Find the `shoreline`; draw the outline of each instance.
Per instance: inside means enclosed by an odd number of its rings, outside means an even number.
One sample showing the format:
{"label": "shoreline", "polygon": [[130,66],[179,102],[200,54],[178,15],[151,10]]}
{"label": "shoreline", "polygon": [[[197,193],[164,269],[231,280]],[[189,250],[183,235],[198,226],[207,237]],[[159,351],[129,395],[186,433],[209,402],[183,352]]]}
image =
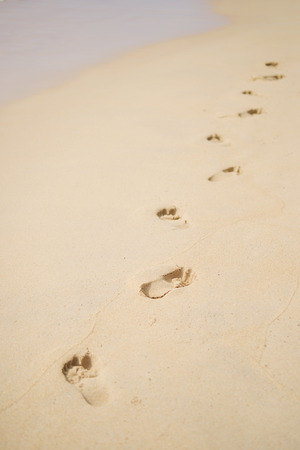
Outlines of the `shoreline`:
{"label": "shoreline", "polygon": [[212,13],[208,0],[202,0],[197,5],[191,1],[175,0],[169,9],[169,0],[155,0],[151,8],[145,4],[134,5],[129,0],[126,5],[118,0],[110,6],[94,2],[87,4],[80,0],[75,3],[61,2],[54,0],[50,3],[41,4],[33,0],[27,0],[26,5],[18,1],[1,6],[0,25],[2,32],[2,43],[0,47],[3,69],[0,75],[0,84],[2,88],[0,95],[0,106],[21,98],[28,97],[39,91],[61,84],[76,77],[83,71],[118,58],[122,54],[135,49],[181,36],[197,34],[210,28],[214,29],[221,25],[222,19]]}
{"label": "shoreline", "polygon": [[202,38],[209,39],[210,34],[223,30],[231,26],[230,22],[229,24],[213,29],[199,33],[175,38],[167,39],[159,42],[147,44],[121,52],[115,56],[112,56],[105,60],[99,63],[91,64],[85,67],[72,70],[72,75],[62,75],[59,81],[54,81],[47,86],[28,93],[14,99],[12,99],[0,105],[0,112],[15,104],[21,103],[47,93],[55,92],[57,90],[61,90],[70,85],[88,76],[94,72],[103,70],[107,67],[109,68],[117,65],[121,65],[123,60],[135,60],[150,52],[156,52],[160,53],[160,49],[169,48],[172,52],[176,52],[175,45],[181,46],[186,44],[189,41],[193,42]]}
{"label": "shoreline", "polygon": [[[299,298],[299,232],[300,212],[295,192],[299,191],[297,146],[300,141],[297,117],[300,105],[299,84],[300,65],[296,57],[300,9],[292,1],[278,2],[267,20],[268,5],[252,4],[228,26],[196,36],[182,38],[137,49],[103,65],[85,71],[77,78],[1,108],[1,198],[2,318],[1,353],[6,365],[0,377],[2,388],[0,399],[1,420],[0,431],[3,448],[26,448],[177,449],[247,449],[298,448],[300,440],[296,419],[299,415],[300,381],[297,369]],[[220,11],[236,11],[237,1],[216,0],[213,7]]]}

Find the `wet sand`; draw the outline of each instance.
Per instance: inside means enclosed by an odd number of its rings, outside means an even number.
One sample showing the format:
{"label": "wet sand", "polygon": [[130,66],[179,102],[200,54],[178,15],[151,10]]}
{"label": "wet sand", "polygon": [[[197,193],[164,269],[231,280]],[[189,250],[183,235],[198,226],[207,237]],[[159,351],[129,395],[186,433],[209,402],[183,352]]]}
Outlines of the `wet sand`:
{"label": "wet sand", "polygon": [[117,57],[121,54],[143,46],[184,36],[193,35],[225,25],[226,21],[224,17],[213,13],[209,0],[152,0],[151,4],[146,0],[114,0],[110,2],[103,0],[52,0],[48,1],[32,0],[9,0],[0,4],[0,50],[1,60],[0,83],[0,108],[8,103],[33,94],[43,89],[55,86],[75,77],[87,68],[101,64]]}

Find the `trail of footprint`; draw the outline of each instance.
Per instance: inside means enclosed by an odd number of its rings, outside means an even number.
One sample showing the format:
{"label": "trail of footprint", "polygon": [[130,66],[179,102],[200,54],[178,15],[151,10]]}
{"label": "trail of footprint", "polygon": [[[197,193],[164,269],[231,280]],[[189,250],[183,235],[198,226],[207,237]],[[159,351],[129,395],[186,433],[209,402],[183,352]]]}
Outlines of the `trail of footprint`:
{"label": "trail of footprint", "polygon": [[196,279],[196,274],[190,268],[186,269],[183,267],[179,267],[173,271],[163,275],[156,279],[149,282],[145,283],[140,286],[140,294],[152,299],[158,299],[163,297],[173,290],[177,288],[185,287],[193,283]]}
{"label": "trail of footprint", "polygon": [[236,175],[240,175],[242,172],[242,170],[241,166],[231,166],[230,168],[224,169],[208,178],[209,181],[214,182],[220,181],[225,179],[231,176]]}
{"label": "trail of footprint", "polygon": [[[285,75],[281,74],[277,74],[273,75],[268,75],[253,77],[252,78],[253,81],[260,80],[268,81],[272,81],[279,80],[285,77]],[[275,61],[265,62],[265,66],[273,68],[276,68],[279,64],[279,63]],[[254,92],[251,90],[245,90],[241,92],[244,95],[254,95]]]}
{"label": "trail of footprint", "polygon": [[[81,356],[74,355],[73,358],[65,363],[62,370],[66,380],[70,383],[75,385],[80,392],[87,403],[93,406],[99,406],[106,402],[108,398],[108,392],[104,389],[100,389],[97,380],[97,373],[95,369],[92,369],[92,359],[88,351],[85,355]],[[175,288],[185,287],[192,283],[196,279],[196,275],[192,270],[181,267],[150,282],[140,285],[140,293],[145,296],[154,299],[163,297]],[[33,387],[37,385],[44,375],[57,361],[57,360],[47,367],[43,372],[23,394],[0,410],[4,411],[14,405],[29,393]],[[177,220],[181,219],[177,212],[176,207],[162,209],[157,212],[157,216],[162,220]],[[240,175],[241,171],[240,165],[235,167],[230,167],[210,177],[208,181],[218,181],[230,174]],[[251,78],[254,80],[264,80],[268,81],[279,80],[285,77],[285,75],[268,75]],[[243,113],[238,113],[239,116],[258,114],[262,113],[262,109],[251,109]],[[89,333],[82,339],[81,344],[93,333],[96,326],[99,309],[95,316],[95,321]],[[193,244],[181,253],[185,253],[195,246],[198,242],[207,238],[214,234],[213,232]],[[215,142],[223,140],[216,134],[207,137],[207,140],[211,140]],[[278,62],[270,62],[264,64],[269,67],[276,67]],[[246,90],[241,93],[247,95],[254,95],[253,91]],[[119,296],[120,292],[110,300],[109,304]],[[237,221],[249,220],[251,215]]]}
{"label": "trail of footprint", "polygon": [[[186,248],[180,252],[179,252],[160,262],[162,264],[167,264],[176,257],[182,256],[188,252],[201,242],[202,242],[211,237],[220,230],[234,225],[241,222],[246,222],[254,218],[257,220],[257,214],[252,214],[254,213],[233,220],[229,223],[220,225],[211,232],[198,239]],[[94,315],[93,323],[89,332],[71,347],[64,354],[68,353],[79,346],[84,344],[87,340],[94,332],[97,326],[97,322],[100,314],[104,312],[112,303],[117,301],[118,297],[126,290],[123,288],[111,297],[104,307],[99,308],[97,312]],[[33,388],[39,384],[47,372],[62,359],[63,354],[49,364],[23,393],[9,403],[0,408],[0,412],[6,411],[19,402],[31,392]],[[258,185],[252,183],[254,187],[261,190],[264,194],[268,194],[271,198],[275,199],[280,204],[279,211],[282,212],[285,207],[285,203],[271,191],[262,188]],[[293,228],[286,227],[288,232],[296,234],[298,239],[300,237],[300,233]],[[265,212],[260,217],[268,217]],[[193,281],[196,280],[196,274],[195,277]],[[107,393],[105,398],[108,398]]]}
{"label": "trail of footprint", "polygon": [[74,355],[71,360],[67,361],[63,366],[62,371],[67,381],[75,386],[79,390],[86,402],[92,406],[100,406],[108,399],[108,395],[105,389],[100,389],[97,378],[97,371],[93,367],[91,356],[88,351],[85,355],[81,356]]}

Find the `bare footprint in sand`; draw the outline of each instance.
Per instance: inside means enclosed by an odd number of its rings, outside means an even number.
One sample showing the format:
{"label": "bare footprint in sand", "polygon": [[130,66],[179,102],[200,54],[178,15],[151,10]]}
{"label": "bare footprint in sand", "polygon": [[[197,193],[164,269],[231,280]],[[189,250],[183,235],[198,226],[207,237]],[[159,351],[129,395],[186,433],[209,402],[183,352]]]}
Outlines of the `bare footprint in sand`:
{"label": "bare footprint in sand", "polygon": [[171,207],[159,209],[156,214],[159,219],[162,220],[168,220],[175,221],[181,219],[181,217],[178,212],[177,208],[175,206],[171,206]]}
{"label": "bare footprint in sand", "polygon": [[207,141],[214,142],[221,142],[223,141],[222,137],[218,134],[212,134],[206,137]]}
{"label": "bare footprint in sand", "polygon": [[[244,118],[255,115],[259,115],[263,113],[263,109],[261,108],[251,108],[251,109],[244,111],[234,115],[235,118],[237,116],[243,118]],[[253,94],[252,91],[243,91],[242,93],[244,94],[251,95]],[[224,118],[233,117],[232,115],[226,115],[222,116],[219,116],[219,118]]]}
{"label": "bare footprint in sand", "polygon": [[158,299],[163,297],[174,289],[188,286],[196,280],[196,274],[190,268],[186,269],[183,267],[179,267],[173,271],[163,275],[155,280],[145,283],[140,286],[140,294],[152,299]]}
{"label": "bare footprint in sand", "polygon": [[262,114],[263,111],[262,108],[253,108],[246,111],[239,113],[238,112],[238,116],[242,118],[246,117],[250,115],[250,116],[254,115],[258,115]]}
{"label": "bare footprint in sand", "polygon": [[82,356],[74,355],[71,360],[70,360],[64,364],[62,371],[67,381],[75,386],[79,390],[86,402],[92,406],[100,406],[108,399],[108,395],[106,389],[100,389],[97,377],[97,372],[93,365],[92,358],[89,351]]}
{"label": "bare footprint in sand", "polygon": [[220,181],[225,179],[231,176],[236,175],[240,175],[242,172],[242,170],[241,166],[231,166],[230,168],[224,169],[208,178],[209,181],[214,182]]}
{"label": "bare footprint in sand", "polygon": [[177,228],[186,228],[188,225],[186,218],[182,217],[181,213],[179,212],[177,207],[175,206],[172,206],[163,208],[157,210],[156,215],[160,220],[168,222],[172,222],[176,227]]}
{"label": "bare footprint in sand", "polygon": [[261,80],[264,81],[273,81],[280,80],[286,77],[282,74],[277,74],[275,75],[269,75],[253,77],[252,78],[253,81]]}
{"label": "bare footprint in sand", "polygon": [[278,62],[270,61],[272,62],[267,62],[264,64],[268,67],[277,67],[279,63]]}

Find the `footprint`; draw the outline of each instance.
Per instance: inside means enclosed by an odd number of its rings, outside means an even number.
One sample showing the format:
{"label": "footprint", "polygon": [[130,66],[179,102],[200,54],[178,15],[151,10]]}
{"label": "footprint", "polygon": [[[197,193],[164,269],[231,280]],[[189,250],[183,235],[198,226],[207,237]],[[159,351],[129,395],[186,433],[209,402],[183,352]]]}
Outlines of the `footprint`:
{"label": "footprint", "polygon": [[213,134],[209,135],[206,139],[208,140],[206,141],[217,142],[222,142],[223,140],[221,136],[217,134]]}
{"label": "footprint", "polygon": [[253,91],[249,90],[246,90],[241,92],[243,93],[241,94],[246,95],[254,95]]}
{"label": "footprint", "polygon": [[100,406],[108,399],[108,395],[105,389],[100,390],[97,378],[97,371],[93,368],[93,364],[91,356],[89,352],[81,356],[74,355],[71,360],[65,363],[63,367],[62,372],[69,383],[74,384],[88,404],[92,406]]}
{"label": "footprint", "polygon": [[279,63],[277,62],[266,62],[265,65],[269,67],[277,67]]}
{"label": "footprint", "polygon": [[281,74],[277,74],[279,75],[269,75],[254,77],[252,77],[253,82],[254,81],[258,80],[269,81],[279,80],[285,78],[285,75]]}
{"label": "footprint", "polygon": [[250,109],[246,111],[239,113],[238,114],[239,117],[247,117],[249,115],[258,115],[262,114],[263,111],[262,108],[253,108],[255,109]]}
{"label": "footprint", "polygon": [[145,283],[140,286],[140,294],[152,299],[158,299],[163,297],[174,289],[188,286],[196,280],[196,274],[190,269],[185,269],[184,267],[180,267],[150,282]]}
{"label": "footprint", "polygon": [[175,206],[171,206],[173,207],[165,208],[158,210],[156,214],[159,219],[162,220],[173,220],[173,221],[181,219],[181,217],[178,212],[177,208]]}
{"label": "footprint", "polygon": [[217,173],[208,178],[209,181],[214,182],[220,181],[230,176],[235,175],[239,175],[242,173],[242,169],[241,166],[232,166]]}

